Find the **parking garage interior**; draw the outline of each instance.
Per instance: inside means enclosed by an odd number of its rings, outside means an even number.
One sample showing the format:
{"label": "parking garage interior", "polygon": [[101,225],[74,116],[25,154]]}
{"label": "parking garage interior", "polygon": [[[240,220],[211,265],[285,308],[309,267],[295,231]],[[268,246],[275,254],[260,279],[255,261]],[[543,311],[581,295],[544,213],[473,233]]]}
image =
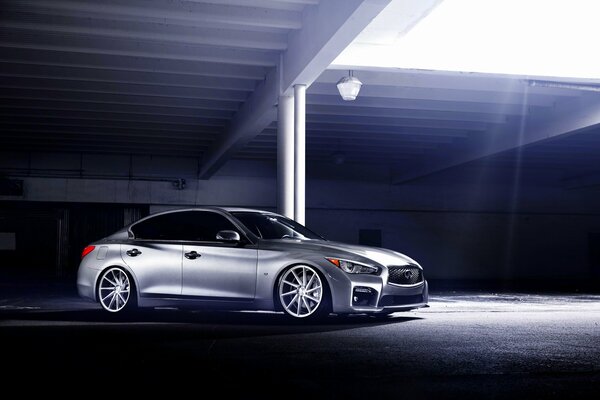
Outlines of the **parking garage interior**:
{"label": "parking garage interior", "polygon": [[[0,348],[14,366],[11,376],[25,380],[35,364],[50,379],[77,374],[81,364],[98,374],[110,366],[102,357],[117,340],[130,352],[128,368],[158,385],[159,370],[149,366],[170,366],[164,376],[172,378],[193,376],[185,366],[194,365],[202,384],[255,396],[301,387],[318,398],[401,394],[445,398],[462,396],[482,398],[590,396],[600,388],[599,324],[600,320],[600,79],[385,67],[343,64],[349,49],[383,45],[379,34],[404,36],[451,0],[109,0],[9,0],[0,2]],[[278,314],[158,310],[126,320],[112,320],[76,295],[75,278],[82,247],[148,215],[165,210],[213,205],[259,209],[287,214],[330,240],[392,249],[411,256],[423,265],[431,293],[430,308],[396,314],[384,322],[362,315],[333,318],[321,324],[288,323]],[[343,101],[336,84],[350,72],[363,83],[354,101]],[[240,388],[222,387],[229,371],[239,378]]]}

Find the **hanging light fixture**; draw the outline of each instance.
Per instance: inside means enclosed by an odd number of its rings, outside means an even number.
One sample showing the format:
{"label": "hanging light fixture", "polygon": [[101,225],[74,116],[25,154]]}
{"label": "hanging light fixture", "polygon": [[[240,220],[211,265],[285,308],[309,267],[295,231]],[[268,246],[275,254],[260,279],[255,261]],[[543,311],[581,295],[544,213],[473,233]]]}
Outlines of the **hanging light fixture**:
{"label": "hanging light fixture", "polygon": [[340,94],[344,101],[351,101],[355,100],[358,95],[362,85],[362,82],[357,78],[353,76],[353,72],[351,69],[349,72],[349,76],[343,77],[337,82],[337,87]]}

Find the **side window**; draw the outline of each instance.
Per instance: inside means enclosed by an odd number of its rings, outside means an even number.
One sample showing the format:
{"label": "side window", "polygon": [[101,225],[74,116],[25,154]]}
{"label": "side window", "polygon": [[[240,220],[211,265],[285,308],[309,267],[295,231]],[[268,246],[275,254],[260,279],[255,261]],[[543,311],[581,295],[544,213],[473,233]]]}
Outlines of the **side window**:
{"label": "side window", "polygon": [[177,224],[177,219],[175,213],[171,214],[159,215],[145,220],[135,225],[131,228],[134,236],[139,239],[161,240],[172,240],[176,232],[175,228]]}
{"label": "side window", "polygon": [[199,241],[216,241],[216,235],[221,230],[237,230],[233,224],[225,217],[217,213],[205,211],[184,211],[160,215],[141,222],[133,226],[132,230],[136,238],[142,239],[159,240],[176,240]]}
{"label": "side window", "polygon": [[222,230],[233,230],[238,231],[232,223],[225,217],[219,214],[213,212],[197,211],[194,212],[184,213],[181,214],[186,214],[186,220],[182,222],[182,230],[181,232],[182,240],[203,241],[216,241],[217,233]]}

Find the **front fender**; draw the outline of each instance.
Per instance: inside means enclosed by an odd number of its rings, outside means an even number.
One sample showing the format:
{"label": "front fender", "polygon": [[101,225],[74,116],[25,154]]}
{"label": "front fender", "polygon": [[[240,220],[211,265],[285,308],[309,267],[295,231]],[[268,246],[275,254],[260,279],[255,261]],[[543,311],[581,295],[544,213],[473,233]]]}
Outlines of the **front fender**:
{"label": "front fender", "polygon": [[345,285],[349,287],[349,282],[345,273],[329,263],[322,255],[301,254],[297,253],[265,250],[259,250],[257,274],[257,286],[255,302],[258,309],[276,309],[278,305],[276,298],[276,291],[279,280],[284,271],[293,266],[300,265],[306,265],[318,270],[320,274],[324,277],[332,298],[332,303],[339,297],[338,290]]}

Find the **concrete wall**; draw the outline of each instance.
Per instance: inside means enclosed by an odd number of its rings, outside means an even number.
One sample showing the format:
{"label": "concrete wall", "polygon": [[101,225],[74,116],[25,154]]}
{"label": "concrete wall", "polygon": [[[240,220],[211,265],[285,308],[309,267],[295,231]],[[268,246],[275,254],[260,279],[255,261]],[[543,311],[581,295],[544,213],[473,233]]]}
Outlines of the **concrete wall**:
{"label": "concrete wall", "polygon": [[[330,239],[358,243],[358,229],[382,229],[383,246],[406,253],[424,264],[430,278],[490,279],[535,278],[571,278],[590,277],[592,273],[588,258],[589,250],[588,233],[600,232],[600,198],[598,192],[566,190],[543,180],[521,179],[520,186],[504,179],[488,180],[480,176],[475,181],[466,175],[443,178],[443,174],[406,185],[393,186],[386,171],[378,167],[329,166],[311,164],[309,168],[307,187],[307,225]],[[20,198],[4,197],[0,200],[150,204],[151,213],[168,208],[202,205],[244,206],[276,210],[276,183],[274,162],[232,161],[209,181],[196,180],[198,164],[196,159],[172,159],[156,157],[45,155],[8,154],[0,158],[0,170],[9,176],[24,180],[25,194]],[[186,178],[186,188],[178,191],[172,184],[177,178]]]}
{"label": "concrete wall", "polygon": [[440,279],[563,279],[573,280],[595,276],[589,261],[588,233],[600,231],[600,216],[537,214],[518,214],[450,212],[329,210],[325,209],[312,209],[307,211],[307,224],[330,239],[354,243],[358,241],[358,229],[382,229],[382,246],[404,252],[426,266],[428,277]]}

